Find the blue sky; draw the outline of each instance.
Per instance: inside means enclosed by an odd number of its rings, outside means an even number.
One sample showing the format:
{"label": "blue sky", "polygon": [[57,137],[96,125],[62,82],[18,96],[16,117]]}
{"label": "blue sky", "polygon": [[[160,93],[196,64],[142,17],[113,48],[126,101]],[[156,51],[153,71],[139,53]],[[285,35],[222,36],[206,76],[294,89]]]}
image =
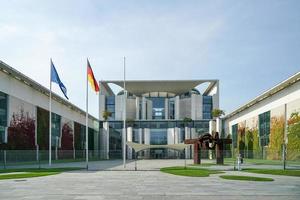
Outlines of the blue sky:
{"label": "blue sky", "polygon": [[[85,80],[86,60],[88,56],[97,79],[122,79],[122,57],[127,56],[127,79],[220,79],[220,106],[228,113],[300,70],[300,1],[283,0],[245,1],[236,0],[178,1],[140,1],[95,1],[40,1],[24,0],[22,1],[2,1],[0,19],[0,59],[45,86],[49,88],[49,59],[52,58],[61,77],[68,90],[70,101],[84,109],[85,105]],[[97,97],[90,89],[90,113],[97,117]],[[63,96],[56,85],[53,91]]]}

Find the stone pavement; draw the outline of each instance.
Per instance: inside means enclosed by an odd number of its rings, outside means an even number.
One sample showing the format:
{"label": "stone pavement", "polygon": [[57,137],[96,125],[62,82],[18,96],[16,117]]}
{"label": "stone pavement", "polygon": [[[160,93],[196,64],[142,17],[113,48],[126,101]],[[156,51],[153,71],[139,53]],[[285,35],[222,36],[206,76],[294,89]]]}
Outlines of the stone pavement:
{"label": "stone pavement", "polygon": [[[57,175],[20,180],[0,180],[0,199],[7,200],[29,199],[32,200],[44,199],[49,200],[72,199],[76,200],[101,199],[127,199],[131,200],[140,199],[170,200],[185,199],[203,199],[207,200],[234,199],[253,199],[257,200],[262,199],[284,199],[286,200],[291,199],[300,200],[300,177],[275,176],[271,175],[249,174],[253,176],[270,177],[276,180],[272,182],[255,182],[226,180],[219,178],[219,174],[215,174],[208,177],[189,177],[177,176],[163,173],[159,171],[83,171],[76,171],[68,172]],[[238,172],[230,171],[225,174],[238,174],[249,175],[244,172]]]}
{"label": "stone pavement", "polygon": [[[124,169],[122,160],[112,160],[90,161],[89,164],[89,170],[118,170],[134,171],[136,166],[138,170],[158,170],[163,167],[176,166],[183,166],[192,164],[194,160],[188,159],[187,160],[181,159],[155,159],[153,160],[139,160],[136,162],[133,160],[127,160],[126,164],[126,168]],[[61,163],[52,163],[52,167],[56,168],[57,167],[77,167],[86,168],[86,162],[63,162]],[[242,168],[253,168],[276,169],[281,169],[284,167],[281,165],[263,165],[261,164],[257,165],[249,163],[242,164]],[[206,166],[208,165],[200,166],[194,166],[197,167],[202,167],[219,170],[224,170],[229,171],[234,169],[233,163],[230,165],[218,165]],[[33,165],[26,165],[6,166],[9,168],[36,168],[40,167],[37,164]],[[215,163],[215,160],[204,160],[203,158],[202,163]],[[41,168],[49,168],[48,164],[41,164]],[[300,169],[300,166],[296,166],[295,169]],[[289,166],[288,168],[293,168]]]}

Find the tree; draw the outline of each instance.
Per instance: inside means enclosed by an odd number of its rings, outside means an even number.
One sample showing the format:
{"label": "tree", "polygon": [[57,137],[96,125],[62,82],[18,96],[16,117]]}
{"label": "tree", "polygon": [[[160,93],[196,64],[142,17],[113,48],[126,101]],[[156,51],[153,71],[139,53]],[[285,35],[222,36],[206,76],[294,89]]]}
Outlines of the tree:
{"label": "tree", "polygon": [[288,135],[287,152],[288,152],[287,157],[288,160],[299,160],[300,158],[300,151],[299,153],[300,145],[300,116],[298,112],[296,113],[292,113],[290,118],[288,121]]}
{"label": "tree", "polygon": [[134,119],[128,118],[130,119],[126,119],[126,123],[127,127],[132,127],[134,124]]}
{"label": "tree", "polygon": [[212,116],[217,118],[218,117],[223,116],[221,115],[225,115],[225,112],[223,110],[219,109],[213,109],[212,112]]}
{"label": "tree", "polygon": [[65,123],[62,128],[61,145],[61,147],[59,152],[60,158],[72,158],[73,154],[73,131],[71,127],[68,123]]}
{"label": "tree", "polygon": [[106,110],[104,112],[103,110],[102,116],[106,122],[108,119],[108,118],[112,116],[112,113],[110,111]]}
{"label": "tree", "polygon": [[268,147],[268,152],[267,157],[268,159],[277,160],[281,159],[282,151],[282,145],[284,142],[284,124],[285,124],[284,120],[284,116],[275,116],[271,118],[270,135],[270,141]]}
{"label": "tree", "polygon": [[15,149],[22,150],[30,150],[35,149],[35,120],[30,117],[27,111],[26,115],[23,109],[21,109],[20,114],[13,114],[12,119],[10,123],[10,127],[8,129],[8,148],[10,149],[17,150]]}
{"label": "tree", "polygon": [[192,119],[188,117],[185,117],[183,120],[183,121],[185,125],[190,123],[191,121],[192,123]]}

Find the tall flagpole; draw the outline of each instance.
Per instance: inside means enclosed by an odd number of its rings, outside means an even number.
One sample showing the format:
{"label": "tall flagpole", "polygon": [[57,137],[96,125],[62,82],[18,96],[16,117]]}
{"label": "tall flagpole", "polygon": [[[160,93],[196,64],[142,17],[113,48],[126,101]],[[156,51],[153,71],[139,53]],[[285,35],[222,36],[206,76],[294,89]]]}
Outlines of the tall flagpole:
{"label": "tall flagpole", "polygon": [[87,70],[86,73],[86,168],[88,171],[88,154],[89,156],[88,149],[88,65],[86,69]]}
{"label": "tall flagpole", "polygon": [[126,59],[124,55],[123,65],[124,63],[124,83],[123,87],[124,91],[123,93],[124,97],[123,106],[123,165],[125,169],[126,167],[126,139],[127,141],[126,134],[126,104],[127,95],[126,88]]}
{"label": "tall flagpole", "polygon": [[51,156],[52,147],[51,149],[52,143],[51,145],[52,141],[52,72],[51,74],[52,70],[52,59],[50,59],[50,85],[49,102],[49,166],[51,166],[52,162],[52,156],[51,158],[52,154]]}

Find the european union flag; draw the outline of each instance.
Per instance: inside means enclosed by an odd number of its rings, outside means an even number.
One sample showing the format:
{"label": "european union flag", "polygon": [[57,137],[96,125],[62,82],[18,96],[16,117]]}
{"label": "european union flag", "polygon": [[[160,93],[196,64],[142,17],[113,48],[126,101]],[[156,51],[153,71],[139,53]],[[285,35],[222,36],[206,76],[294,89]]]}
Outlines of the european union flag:
{"label": "european union flag", "polygon": [[51,82],[54,82],[58,84],[61,90],[66,98],[69,99],[67,96],[67,90],[63,83],[61,81],[59,77],[55,67],[51,59]]}

